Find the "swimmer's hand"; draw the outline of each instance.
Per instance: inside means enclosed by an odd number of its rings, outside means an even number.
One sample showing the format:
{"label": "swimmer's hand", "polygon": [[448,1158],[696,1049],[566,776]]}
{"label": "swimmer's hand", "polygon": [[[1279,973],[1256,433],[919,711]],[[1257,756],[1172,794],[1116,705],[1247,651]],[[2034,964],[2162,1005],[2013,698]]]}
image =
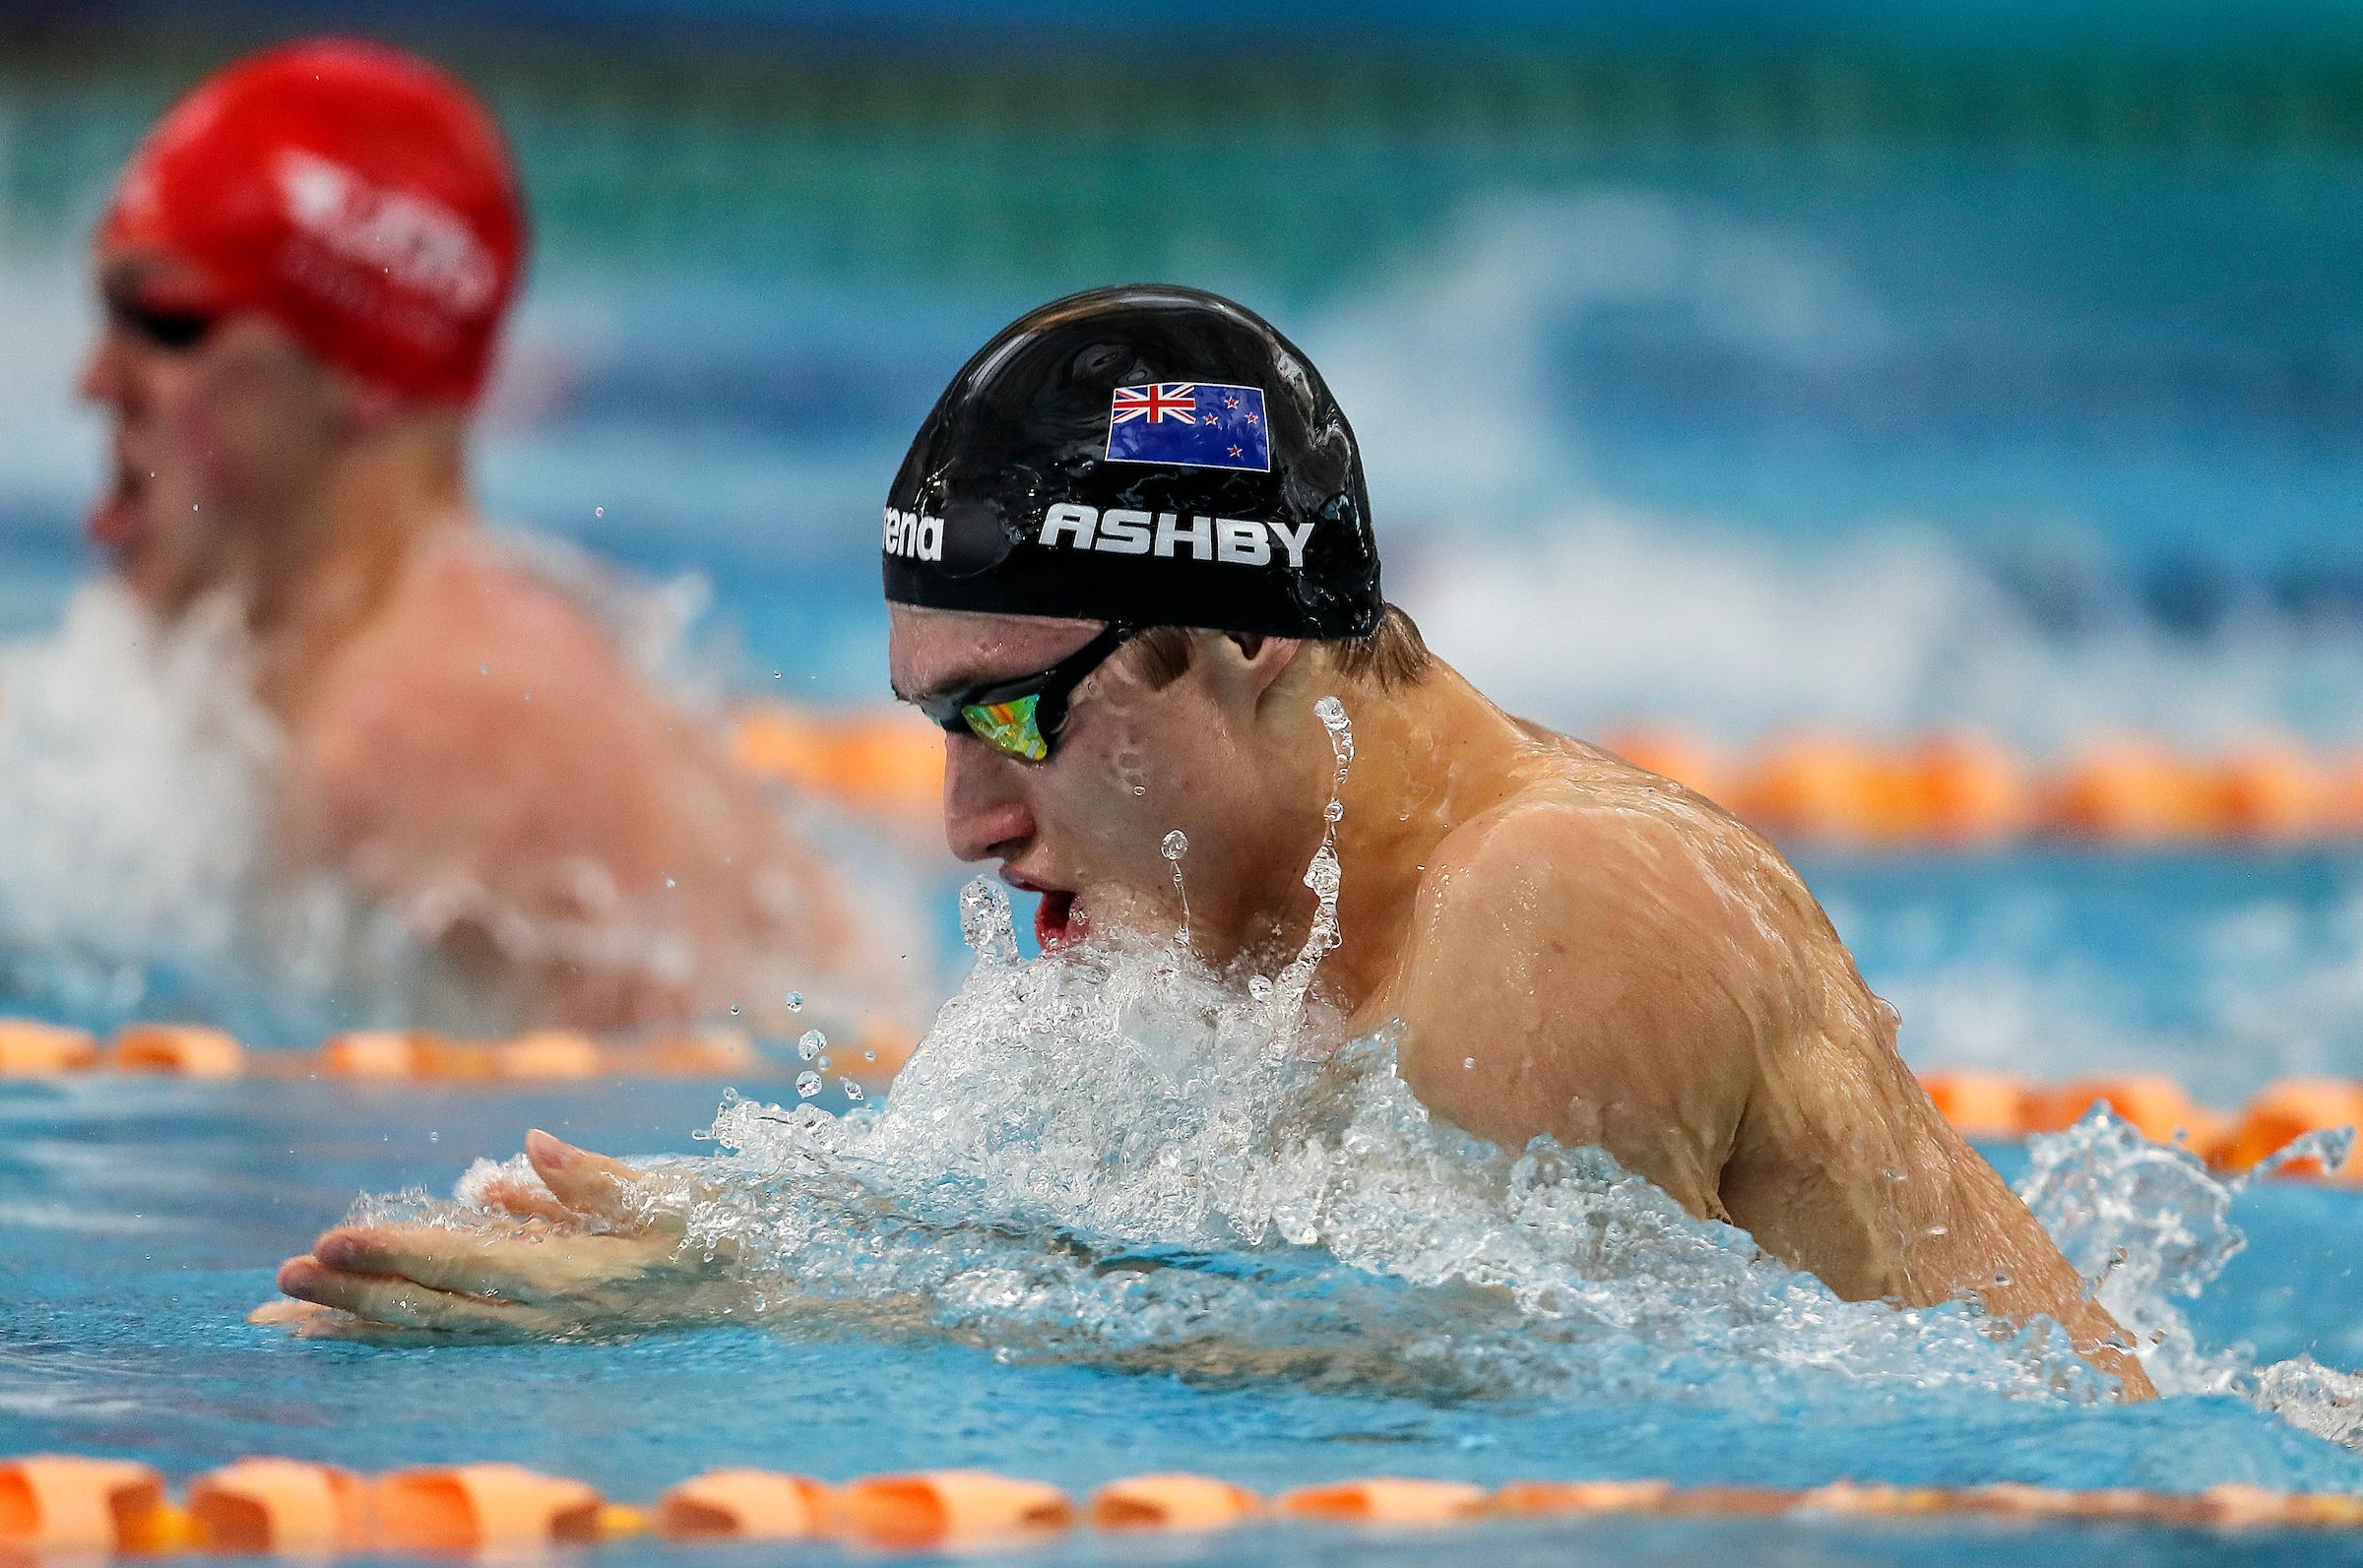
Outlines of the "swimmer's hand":
{"label": "swimmer's hand", "polygon": [[684,1245],[685,1216],[703,1189],[671,1172],[645,1172],[535,1130],[526,1137],[525,1153],[546,1191],[521,1179],[494,1180],[480,1194],[501,1224],[476,1230],[425,1224],[345,1224],[323,1233],[309,1253],[286,1261],[276,1283],[292,1300],[269,1302],[250,1315],[251,1322],[287,1326],[296,1336],[401,1343],[557,1337],[680,1325],[728,1317],[748,1294],[729,1274],[730,1250]]}

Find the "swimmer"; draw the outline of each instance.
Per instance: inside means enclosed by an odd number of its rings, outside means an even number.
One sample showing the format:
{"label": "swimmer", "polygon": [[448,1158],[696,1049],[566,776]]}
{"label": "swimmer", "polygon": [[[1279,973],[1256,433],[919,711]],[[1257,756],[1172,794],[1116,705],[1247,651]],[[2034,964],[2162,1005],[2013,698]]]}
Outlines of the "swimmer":
{"label": "swimmer", "polygon": [[94,262],[104,314],[81,386],[111,421],[112,480],[91,513],[89,534],[162,635],[226,603],[249,644],[254,695],[277,725],[271,850],[287,878],[327,869],[400,916],[433,955],[438,978],[473,1028],[541,1024],[604,1027],[717,1015],[797,987],[876,997],[893,982],[866,972],[846,891],[729,764],[718,734],[651,687],[585,600],[483,528],[468,475],[471,428],[525,252],[525,218],[513,164],[494,121],[460,84],[421,60],[370,43],[317,39],[274,48],[224,67],[169,109],[132,157],[97,231]]}
{"label": "swimmer", "polygon": [[[1869,990],[1828,919],[1778,851],[1704,798],[1591,746],[1505,714],[1425,647],[1410,617],[1384,600],[1360,454],[1341,409],[1305,356],[1245,308],[1190,289],[1136,286],[1078,295],[1033,311],[988,345],[943,393],[906,459],[884,513],[893,689],[947,730],[944,819],[952,851],[1041,896],[1036,932],[1054,955],[1115,930],[1165,938],[1184,923],[1164,839],[1187,835],[1189,944],[1217,971],[1269,972],[1306,941],[1312,902],[1299,878],[1328,829],[1335,754],[1315,703],[1341,699],[1357,748],[1336,820],[1342,945],[1325,955],[1316,985],[1355,1035],[1399,1024],[1399,1073],[1435,1115],[1510,1150],[1540,1136],[1604,1148],[1701,1219],[1728,1222],[1842,1296],[1917,1307],[1970,1294],[2008,1324],[2048,1315],[2134,1399],[2154,1393],[2120,1332],[2000,1175],[1945,1123],[1896,1050],[1896,1016]],[[649,1176],[536,1133],[527,1152],[562,1208],[626,1231],[528,1244],[380,1226],[338,1228],[281,1271],[283,1290],[386,1325],[469,1330],[526,1310],[567,1322],[644,1320],[657,1300],[697,1290],[647,1220]]]}

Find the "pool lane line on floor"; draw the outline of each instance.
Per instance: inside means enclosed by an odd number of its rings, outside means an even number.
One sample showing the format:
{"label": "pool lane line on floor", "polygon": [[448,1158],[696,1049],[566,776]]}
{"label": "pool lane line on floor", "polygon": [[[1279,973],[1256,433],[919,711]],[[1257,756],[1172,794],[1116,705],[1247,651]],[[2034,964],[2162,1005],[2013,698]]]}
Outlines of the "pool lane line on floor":
{"label": "pool lane line on floor", "polygon": [[[36,1021],[0,1019],[0,1081],[96,1074],[154,1074],[199,1079],[319,1079],[359,1085],[408,1083],[487,1089],[622,1079],[770,1081],[790,1078],[806,1064],[732,1029],[687,1031],[633,1040],[604,1040],[569,1031],[539,1031],[500,1040],[453,1040],[428,1032],[356,1032],[332,1036],[316,1050],[248,1049],[221,1029],[161,1023],[129,1026],[104,1042],[89,1032]],[[2363,1126],[2363,1081],[2322,1077],[2289,1077],[2267,1084],[2236,1112],[2203,1105],[2171,1077],[2127,1073],[2049,1083],[2004,1073],[1931,1070],[1921,1078],[1938,1109],[1966,1137],[2006,1140],[2064,1130],[2100,1102],[2154,1142],[2182,1144],[2217,1169],[2311,1178],[2363,1186],[2363,1161],[2352,1160],[2333,1172],[2315,1158],[2271,1159],[2303,1134]],[[886,1084],[911,1053],[910,1040],[875,1028],[831,1049],[846,1066],[832,1075],[872,1091]]]}
{"label": "pool lane line on floor", "polygon": [[320,1558],[359,1552],[497,1552],[650,1535],[676,1541],[823,1541],[898,1550],[1008,1544],[1078,1530],[1206,1532],[1274,1519],[1339,1526],[1440,1527],[1488,1519],[1629,1515],[2082,1522],[2212,1530],[2363,1530],[2363,1494],[2278,1493],[2235,1482],[2185,1495],[2125,1489],[2070,1490],[2003,1483],[1962,1490],[1836,1483],[1807,1490],[1726,1486],[1678,1487],[1666,1481],[1525,1481],[1491,1490],[1464,1482],[1388,1475],[1303,1486],[1267,1498],[1217,1477],[1165,1474],[1111,1480],[1080,1502],[1052,1484],[977,1471],[947,1470],[865,1476],[841,1484],[758,1470],[716,1470],[680,1482],[647,1507],[611,1503],[587,1483],[503,1463],[409,1469],[374,1477],[300,1460],[251,1458],[191,1478],[176,1502],[159,1472],[138,1462],[60,1454],[0,1459],[0,1551],[18,1557],[79,1560],[201,1551],[268,1552]]}
{"label": "pool lane line on floor", "polygon": [[[1747,747],[1723,748],[1679,723],[1635,723],[1602,733],[1603,748],[1709,798],[1781,842],[1865,849],[1988,848],[2030,842],[2117,846],[2281,846],[2363,842],[2363,750],[2327,750],[2290,737],[2268,738],[2203,754],[2140,732],[2094,734],[2056,757],[2036,757],[1983,732],[1950,729],[1895,740],[1826,728],[1791,730]],[[941,801],[942,740],[937,730],[900,710],[860,707],[833,711],[755,702],[733,714],[729,738],[738,767],[885,818],[932,825]]]}

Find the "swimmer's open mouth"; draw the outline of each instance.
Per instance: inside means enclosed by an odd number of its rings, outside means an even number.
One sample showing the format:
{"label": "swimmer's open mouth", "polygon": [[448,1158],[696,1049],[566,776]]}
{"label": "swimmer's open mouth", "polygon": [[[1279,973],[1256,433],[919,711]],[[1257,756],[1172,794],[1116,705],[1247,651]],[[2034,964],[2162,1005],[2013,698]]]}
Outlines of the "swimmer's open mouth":
{"label": "swimmer's open mouth", "polygon": [[1036,936],[1044,952],[1054,952],[1079,940],[1086,922],[1076,907],[1076,895],[1072,892],[1054,891],[1044,893],[1035,917]]}
{"label": "swimmer's open mouth", "polygon": [[1041,899],[1035,913],[1035,933],[1042,952],[1051,953],[1079,941],[1087,924],[1087,917],[1077,907],[1077,895],[1072,891],[1045,887],[1003,870],[1002,877],[1012,887],[1039,894]]}
{"label": "swimmer's open mouth", "polygon": [[149,486],[150,473],[119,454],[114,459],[111,482],[105,493],[94,504],[85,523],[90,541],[103,548],[119,549],[135,541],[141,518],[141,505]]}

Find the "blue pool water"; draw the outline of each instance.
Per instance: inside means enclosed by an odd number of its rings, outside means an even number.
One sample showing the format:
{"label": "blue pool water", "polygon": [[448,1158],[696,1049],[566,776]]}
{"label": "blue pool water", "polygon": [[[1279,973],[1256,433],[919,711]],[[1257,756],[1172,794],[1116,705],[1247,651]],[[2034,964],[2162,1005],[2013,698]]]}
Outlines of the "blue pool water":
{"label": "blue pool water", "polygon": [[[1006,1355],[926,1331],[852,1332],[785,1321],[772,1331],[717,1329],[613,1343],[386,1349],[292,1342],[241,1319],[269,1291],[272,1265],[365,1191],[449,1183],[475,1150],[505,1150],[532,1123],[599,1147],[687,1153],[715,1098],[702,1085],[460,1095],[313,1085],[88,1081],[0,1089],[0,1451],[53,1448],[125,1454],[181,1474],[250,1452],[287,1453],[366,1468],[497,1456],[579,1475],[626,1498],[710,1466],[753,1463],[837,1477],[917,1465],[984,1465],[1084,1487],[1125,1473],[1176,1468],[1211,1471],[1262,1488],[1374,1472],[1453,1476],[1494,1483],[1524,1476],[1608,1475],[1806,1486],[1836,1477],[1959,1485],[2006,1479],[2182,1490],[2220,1480],[2345,1490],[2363,1486],[2363,1459],[2224,1395],[2123,1409],[1901,1386],[1844,1394],[1845,1371],[1823,1372],[1837,1396],[1773,1401],[1573,1389],[1546,1397],[1439,1398],[1338,1381],[1125,1370],[1054,1354]],[[2233,1211],[2250,1243],[2193,1310],[2203,1344],[2249,1343],[2260,1361],[2309,1352],[2334,1366],[2363,1362],[2363,1329],[2352,1310],[2363,1194],[2280,1183],[2244,1194]],[[1725,1527],[1585,1527],[1587,1540],[1704,1554]],[[1883,1532],[1819,1528],[1776,1531],[1833,1552]],[[2134,1561],[2175,1561],[2173,1543],[2108,1531]],[[1980,1561],[1977,1531],[1945,1530],[1940,1560]],[[1310,1562],[1337,1546],[1306,1539],[1261,1548]],[[2001,1150],[2006,1174],[2021,1174],[2023,1158]]]}
{"label": "blue pool water", "polygon": [[[1441,1149],[1436,1207],[1342,1212],[1251,1246],[1109,1177],[1157,1154],[1124,1126],[1203,1138],[1204,1095],[1151,1102],[1074,1091],[1121,1040],[967,1031],[880,1128],[795,1127],[743,1160],[808,1155],[819,1199],[866,1184],[912,1222],[881,1252],[840,1247],[805,1193],[772,1190],[756,1219],[805,1285],[907,1288],[925,1310],[893,1327],[837,1308],[627,1342],[390,1349],[293,1342],[243,1322],[278,1263],[367,1193],[448,1191],[475,1157],[506,1155],[529,1124],[622,1153],[701,1157],[724,1085],[611,1086],[457,1095],[300,1083],[0,1085],[0,1447],[125,1453],[179,1474],[256,1450],[359,1466],[500,1457],[582,1475],[626,1498],[721,1463],[848,1474],[919,1465],[986,1465],[1083,1487],[1129,1471],[1205,1469],[1262,1488],[1375,1472],[1469,1477],[1669,1475],[1681,1481],[2363,1487],[2363,1458],[2250,1396],[2276,1363],[2363,1367],[2363,1190],[2266,1183],[2230,1201],[2245,1243],[2211,1280],[2174,1244],[2223,1194],[2167,1160],[2124,1236],[2067,1223],[2079,1250],[2121,1239],[2157,1270],[2144,1301],[2187,1318],[2190,1391],[2136,1410],[2077,1402],[1937,1317],[1908,1329],[1836,1310],[1687,1230],[1573,1281],[1595,1322],[1510,1314],[1404,1238],[1440,1239],[1530,1285],[1558,1267],[1548,1246],[1504,1262],[1512,1177],[1387,1117],[1382,1074],[1343,1107],[1400,1172]],[[1366,256],[1326,290],[1280,293],[1244,263],[1206,280],[1267,305],[1317,354],[1370,442],[1391,587],[1448,658],[1520,712],[1579,728],[1655,713],[1739,740],[1810,719],[1888,731],[1967,721],[2041,750],[2124,724],[2215,744],[2266,729],[2342,746],[2363,730],[2363,557],[2348,535],[2363,475],[2353,167],[1956,153],[1842,158],[1773,153],[1578,158],[1443,203],[1419,244]],[[519,340],[523,383],[487,437],[485,482],[502,513],[617,557],[710,605],[668,676],[734,695],[874,700],[884,687],[869,518],[908,428],[970,345],[1066,277],[901,288],[847,275],[614,274],[559,254],[545,264]],[[87,327],[72,237],[0,261],[0,1006],[100,1027],[160,1013],[222,1021],[265,1048],[405,1014],[401,984],[287,965],[238,917],[253,800],[236,768],[196,744],[203,713],[122,664],[120,628],[69,601],[98,431],[68,408],[73,352]],[[2128,855],[2050,850],[1802,862],[1923,1066],[2168,1071],[2224,1105],[2284,1072],[2363,1073],[2363,859],[2351,850]],[[2337,1560],[2347,1544],[2139,1530],[1615,1521],[1382,1540],[1280,1530],[1203,1543],[1066,1542],[1054,1560],[1853,1562]],[[874,853],[929,916],[947,990],[959,977],[949,872],[924,833]],[[1002,1139],[975,1147],[917,1119],[940,1108]],[[1646,1203],[1582,1179],[1596,1209],[1647,1219]],[[1278,1178],[1228,1212],[1289,1213]]]}

